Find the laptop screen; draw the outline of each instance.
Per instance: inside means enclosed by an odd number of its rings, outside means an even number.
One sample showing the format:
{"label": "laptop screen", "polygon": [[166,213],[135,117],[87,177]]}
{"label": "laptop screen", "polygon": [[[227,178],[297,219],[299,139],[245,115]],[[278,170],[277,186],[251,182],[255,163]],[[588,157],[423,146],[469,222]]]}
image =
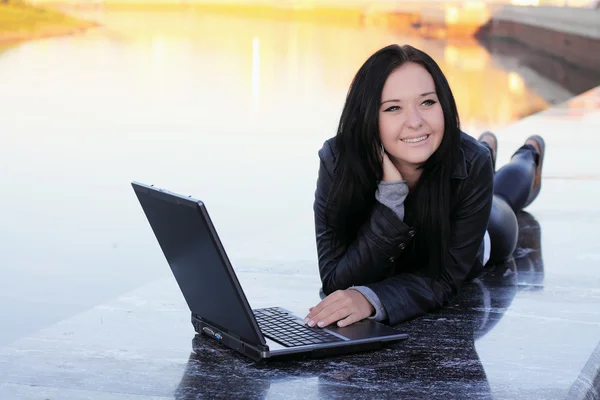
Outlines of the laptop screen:
{"label": "laptop screen", "polygon": [[225,329],[252,344],[265,343],[251,314],[251,310],[235,274],[228,261],[222,246],[206,211],[197,200],[181,196],[157,189],[133,183],[133,187],[150,224],[186,301],[191,311],[212,324]]}

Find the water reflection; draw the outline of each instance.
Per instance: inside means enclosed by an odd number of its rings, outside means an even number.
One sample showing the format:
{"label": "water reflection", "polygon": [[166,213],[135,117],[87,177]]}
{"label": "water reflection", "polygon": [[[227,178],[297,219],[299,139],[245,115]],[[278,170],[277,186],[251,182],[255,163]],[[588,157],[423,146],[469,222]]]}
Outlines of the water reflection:
{"label": "water reflection", "polygon": [[[409,43],[426,51],[438,61],[451,82],[466,130],[494,129],[507,124],[525,115],[547,107],[547,102],[523,84],[522,78],[499,67],[484,47],[475,40],[447,42],[405,36],[368,19],[361,19],[353,15],[344,23],[322,23],[318,20],[246,18],[190,9],[186,11],[155,12],[99,11],[83,16],[95,18],[107,27],[111,37],[139,48],[149,48],[153,55],[151,65],[165,67],[164,73],[174,73],[187,67],[183,63],[197,64],[195,55],[202,56],[205,64],[197,71],[217,77],[228,73],[228,63],[237,66],[237,77],[229,76],[229,80],[242,78],[237,93],[249,91],[255,93],[257,42],[260,42],[260,55],[263,79],[261,87],[265,101],[264,117],[271,118],[280,111],[278,104],[288,109],[291,97],[295,106],[300,101],[313,103],[329,91],[335,96],[334,108],[338,110],[351,78],[363,61],[377,49],[391,43]],[[226,82],[222,87],[223,91],[232,93]],[[214,69],[207,67],[217,61]]]}
{"label": "water reflection", "polygon": [[485,275],[466,286],[454,304],[440,311],[404,324],[398,327],[411,333],[412,340],[390,346],[390,350],[310,361],[278,362],[267,364],[254,363],[203,337],[195,337],[192,344],[195,351],[191,353],[184,374],[175,394],[176,399],[210,398],[226,391],[228,398],[339,398],[347,396],[354,398],[380,398],[394,392],[400,392],[408,398],[441,397],[451,391],[457,398],[492,398],[492,392],[485,369],[485,360],[480,360],[475,343],[496,326],[520,291],[542,290],[543,286],[544,270],[541,248],[541,229],[534,216],[522,211],[518,216],[520,231],[518,247],[513,259],[504,264],[491,267]]}
{"label": "water reflection", "polygon": [[[574,96],[585,92],[600,84],[600,72],[580,67],[571,63],[533,51],[528,47],[513,41],[499,40],[491,40],[483,38],[479,41],[491,54],[493,58],[497,63],[508,71],[515,71],[508,73],[522,82],[526,82],[527,86],[534,88],[547,101],[555,105],[565,102]],[[523,117],[528,115],[524,112]],[[531,75],[531,71],[536,72]]]}

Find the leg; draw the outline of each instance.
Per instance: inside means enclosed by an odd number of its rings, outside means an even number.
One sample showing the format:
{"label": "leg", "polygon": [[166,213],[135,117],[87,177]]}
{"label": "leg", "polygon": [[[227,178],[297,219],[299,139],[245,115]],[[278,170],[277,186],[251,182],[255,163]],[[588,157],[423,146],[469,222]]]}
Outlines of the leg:
{"label": "leg", "polygon": [[[494,264],[504,262],[512,256],[516,248],[519,232],[517,218],[515,214],[528,205],[537,197],[541,187],[541,169],[545,148],[545,144],[542,138],[538,136],[531,136],[522,147],[517,150],[508,164],[495,173],[494,182],[494,196],[488,228],[491,243],[490,258],[487,264]],[[479,140],[490,152],[495,167],[497,147],[497,140],[494,134],[490,132],[485,132],[480,136]]]}
{"label": "leg", "polygon": [[517,218],[511,207],[501,196],[494,195],[490,217],[487,230],[490,236],[491,245],[490,258],[487,264],[496,264],[505,262],[512,256],[517,244],[519,230]]}
{"label": "leg", "polygon": [[510,205],[514,212],[518,212],[533,202],[537,196],[541,188],[541,170],[545,146],[543,139],[535,136],[527,140],[526,144],[519,148],[512,157],[509,163],[496,172],[494,180],[494,194],[500,196]]}

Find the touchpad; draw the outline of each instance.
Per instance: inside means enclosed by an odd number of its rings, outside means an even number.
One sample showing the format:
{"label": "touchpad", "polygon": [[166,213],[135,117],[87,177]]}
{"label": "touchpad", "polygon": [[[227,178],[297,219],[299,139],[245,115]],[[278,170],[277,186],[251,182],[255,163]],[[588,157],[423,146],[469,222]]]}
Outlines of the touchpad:
{"label": "touchpad", "polygon": [[323,329],[328,330],[345,337],[351,340],[355,340],[368,338],[389,336],[402,334],[403,333],[385,325],[369,320],[363,320],[349,326],[340,328],[333,324]]}

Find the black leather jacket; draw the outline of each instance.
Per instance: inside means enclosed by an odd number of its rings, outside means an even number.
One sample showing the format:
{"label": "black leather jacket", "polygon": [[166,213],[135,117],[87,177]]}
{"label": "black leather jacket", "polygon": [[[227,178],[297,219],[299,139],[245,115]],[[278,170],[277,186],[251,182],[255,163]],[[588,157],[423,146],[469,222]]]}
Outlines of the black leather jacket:
{"label": "black leather jacket", "polygon": [[[409,273],[401,266],[411,263],[412,246],[408,246],[416,232],[396,216],[393,211],[380,203],[376,203],[367,222],[359,232],[357,239],[347,248],[339,243],[333,243],[332,231],[325,223],[326,200],[329,193],[336,160],[335,138],[328,139],[319,151],[320,163],[314,206],[316,236],[320,274],[325,294],[355,286],[367,286],[379,297],[388,314],[388,323],[392,325],[423,314],[447,304],[456,295],[463,282],[480,274],[483,268],[480,257],[483,240],[491,210],[493,194],[493,168],[489,151],[469,135],[461,133],[461,156],[454,168],[452,183],[455,196],[451,222],[452,238],[449,248],[451,264],[446,266],[439,277],[429,277],[413,268]],[[405,215],[414,212],[405,206]],[[405,272],[393,273],[401,269]]]}

